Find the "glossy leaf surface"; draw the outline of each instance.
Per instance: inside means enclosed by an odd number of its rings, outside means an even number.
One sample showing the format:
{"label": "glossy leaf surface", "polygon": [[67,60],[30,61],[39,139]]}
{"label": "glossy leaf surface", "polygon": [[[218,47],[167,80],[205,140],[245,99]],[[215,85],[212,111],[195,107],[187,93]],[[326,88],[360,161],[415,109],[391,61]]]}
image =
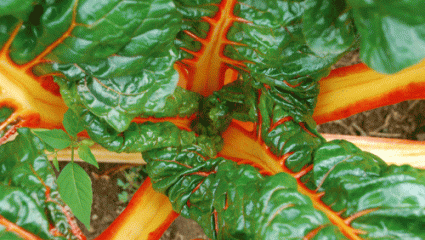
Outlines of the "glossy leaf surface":
{"label": "glossy leaf surface", "polygon": [[0,148],[1,159],[0,208],[0,236],[12,239],[33,239],[37,238],[44,239],[84,239],[78,228],[75,224],[59,195],[57,187],[55,183],[55,175],[44,153],[44,146],[40,139],[32,134],[28,129],[22,128],[18,130],[18,135],[14,141],[3,144]]}
{"label": "glossy leaf surface", "polygon": [[306,41],[313,51],[319,54],[338,53],[344,52],[353,45],[356,39],[356,30],[354,25],[354,21],[351,10],[344,0],[310,0],[305,1],[306,9],[303,18],[303,32],[306,38]]}
{"label": "glossy leaf surface", "polygon": [[[153,182],[153,187],[169,197],[174,210],[199,222],[204,228],[209,237],[216,239],[274,239],[278,238],[311,239],[320,239],[325,236],[334,239],[372,239],[391,238],[420,239],[424,237],[422,227],[425,179],[425,172],[408,166],[388,166],[378,157],[360,150],[352,144],[345,141],[334,141],[320,144],[309,156],[313,164],[301,171],[288,171],[285,165],[269,168],[273,174],[283,171],[288,172],[265,177],[249,165],[238,165],[222,158],[212,158],[202,155],[205,150],[196,146],[150,151],[143,154],[144,158],[148,163],[148,172]],[[249,146],[245,151],[233,153],[238,158],[245,152],[254,157],[255,147]],[[266,154],[260,157],[264,162],[259,165],[271,163],[276,160]],[[244,139],[236,138],[244,143]],[[408,224],[411,220],[416,224]],[[251,160],[249,156],[245,161]],[[233,139],[233,145],[237,145]]]}
{"label": "glossy leaf surface", "polygon": [[78,154],[81,159],[88,163],[93,165],[97,168],[99,168],[97,161],[96,161],[95,157],[88,146],[86,145],[81,145],[78,149]]}
{"label": "glossy leaf surface", "polygon": [[362,38],[360,45],[361,50],[360,55],[362,61],[372,68],[383,73],[395,73],[409,66],[417,63],[425,57],[425,43],[424,39],[425,29],[425,3],[419,0],[405,1],[380,1],[382,0],[367,1],[347,0],[348,4],[353,8],[353,15],[356,26]]}
{"label": "glossy leaf surface", "polygon": [[[54,119],[46,120],[59,93],[70,110],[66,114],[65,128],[73,137],[84,128],[78,125],[71,127],[73,121],[81,123],[90,137],[107,149],[117,152],[141,152],[148,163],[147,172],[152,177],[153,187],[168,196],[175,210],[200,222],[209,237],[223,239],[368,239],[391,238],[414,239],[423,238],[423,172],[407,167],[393,167],[345,142],[328,142],[316,131],[313,113],[319,92],[318,81],[329,73],[331,65],[356,44],[356,32],[361,35],[362,46],[372,42],[359,24],[373,23],[374,27],[388,20],[381,18],[391,5],[410,8],[421,6],[417,1],[392,3],[382,8],[374,8],[381,2],[347,1],[348,5],[339,1],[305,1],[199,0],[111,1],[75,0],[71,1],[30,1],[18,6],[16,1],[8,1],[0,15],[0,76],[3,98],[16,95],[18,100],[8,105],[17,115],[6,109],[0,113],[2,119],[1,132],[8,136],[26,121],[35,124],[57,122],[57,114],[51,114]],[[79,217],[91,203],[77,196],[82,188],[88,196],[91,191],[78,183],[80,168],[71,163],[64,173],[72,176],[70,181],[63,176],[58,183],[71,183],[73,190],[60,192],[67,200],[75,200]],[[394,7],[388,16],[407,21],[402,24],[414,37],[418,36],[417,47],[421,49],[423,37],[417,23],[422,17],[401,16]],[[159,234],[160,222],[152,220],[152,226],[144,224],[149,234],[137,232],[143,238]],[[125,216],[142,221],[151,218],[149,207],[134,207],[149,216],[143,220],[127,212],[120,221],[127,223]],[[60,91],[47,90],[43,84],[54,79],[60,87]],[[20,97],[42,87],[41,99]],[[162,212],[166,217],[159,221],[167,221],[173,216],[168,205]],[[247,128],[235,127],[234,120],[246,123]],[[81,153],[91,159],[91,155],[82,148]],[[382,44],[392,54],[392,45]],[[50,108],[43,108],[40,102],[47,102]],[[383,33],[372,35],[380,41]],[[381,62],[386,60],[370,50]],[[85,214],[83,220],[87,226],[89,218]],[[27,107],[37,102],[38,109]],[[407,197],[394,199],[400,193]],[[111,229],[124,229],[118,224]],[[406,226],[411,219],[416,223]],[[358,29],[354,29],[352,17]]]}
{"label": "glossy leaf surface", "polygon": [[[164,169],[160,171],[149,171],[152,179],[154,188],[168,195],[175,211],[180,212],[183,216],[192,218],[202,225],[207,235],[214,239],[280,239],[301,238],[322,224],[331,227],[323,231],[329,231],[333,228],[326,216],[314,209],[310,199],[297,192],[297,182],[289,175],[284,173],[275,175],[271,177],[264,177],[250,165],[239,166],[235,163],[221,158],[206,160],[199,156],[200,152],[193,147],[180,150],[162,151],[144,154],[145,159],[148,163],[148,169]],[[297,232],[289,230],[297,227]]]}
{"label": "glossy leaf surface", "polygon": [[319,92],[317,80],[329,73],[331,65],[339,58],[341,53],[331,53],[319,55],[315,54],[306,43],[303,31],[302,17],[305,12],[304,2],[300,1],[273,1],[261,2],[248,0],[238,2],[235,6],[235,15],[250,22],[241,22],[234,22],[227,35],[230,40],[240,43],[240,45],[232,45],[225,48],[224,54],[233,59],[244,61],[255,85],[267,88],[289,111],[293,112],[297,121],[308,121],[316,103],[316,98]]}
{"label": "glossy leaf surface", "polygon": [[173,92],[178,80],[177,72],[173,69],[173,65],[178,56],[173,44],[176,35],[180,27],[181,17],[171,0],[141,1],[136,2],[110,1],[101,3],[97,1],[83,0],[84,1],[34,2],[22,11],[16,8],[16,13],[10,10],[2,12],[0,16],[9,20],[0,22],[8,35],[13,30],[15,34],[8,38],[0,38],[0,44],[5,44],[6,64],[19,71],[41,77],[66,77],[68,81],[76,81],[75,87],[85,107],[108,123],[117,130],[122,131],[127,128],[131,120],[145,109],[155,109],[164,105],[165,98]]}

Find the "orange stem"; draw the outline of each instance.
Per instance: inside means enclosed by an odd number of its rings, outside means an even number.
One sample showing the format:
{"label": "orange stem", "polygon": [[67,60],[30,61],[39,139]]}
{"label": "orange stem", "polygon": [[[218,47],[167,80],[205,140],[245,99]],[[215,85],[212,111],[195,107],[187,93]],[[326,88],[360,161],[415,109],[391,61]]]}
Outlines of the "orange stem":
{"label": "orange stem", "polygon": [[327,134],[323,134],[322,136],[329,141],[336,139],[344,139],[351,142],[364,151],[370,152],[378,156],[387,162],[385,163],[399,165],[408,164],[416,168],[425,169],[425,164],[423,160],[425,157],[425,141],[419,141],[383,138],[370,137],[352,136],[345,135]]}
{"label": "orange stem", "polygon": [[171,204],[165,195],[155,192],[152,188],[152,184],[149,177],[147,178],[137,192],[136,192],[126,208],[110,226],[100,235],[95,240],[120,240],[124,239],[129,240],[137,239],[152,240],[156,240],[160,238],[164,232],[178,215],[177,213],[172,210]]}
{"label": "orange stem", "polygon": [[425,99],[425,61],[422,62],[393,75],[387,75],[375,72],[363,64],[359,64],[347,67],[343,67],[332,71],[329,76],[319,81],[320,87],[320,93],[313,117],[318,124],[345,118],[358,113],[380,107],[397,103],[408,100],[419,99]]}
{"label": "orange stem", "polygon": [[286,158],[285,155],[280,158],[272,154],[263,141],[254,137],[253,134],[247,131],[242,127],[233,122],[223,134],[224,146],[219,155],[237,162],[241,159],[247,159],[260,165],[262,169],[269,171],[275,174],[279,172],[285,172],[297,179],[298,187],[297,191],[308,197],[312,200],[314,208],[324,213],[329,219],[335,225],[350,239],[358,240],[362,239],[357,235],[359,231],[346,224],[340,215],[320,200],[323,195],[323,192],[319,193],[309,189],[302,183],[300,178],[312,168],[309,166],[297,173],[293,172],[285,166],[284,162],[281,158]]}
{"label": "orange stem", "polygon": [[11,222],[2,216],[0,214],[0,225],[4,226],[6,229],[6,231],[12,232],[16,234],[18,236],[24,239],[29,240],[40,240],[42,239],[38,237],[24,229],[12,222]]}

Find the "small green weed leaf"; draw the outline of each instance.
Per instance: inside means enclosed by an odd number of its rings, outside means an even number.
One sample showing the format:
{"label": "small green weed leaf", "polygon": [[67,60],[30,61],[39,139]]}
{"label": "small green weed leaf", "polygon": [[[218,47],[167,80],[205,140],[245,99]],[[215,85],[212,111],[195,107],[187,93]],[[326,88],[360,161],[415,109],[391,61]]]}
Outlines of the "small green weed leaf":
{"label": "small green weed leaf", "polygon": [[78,149],[78,154],[81,159],[88,163],[93,165],[97,168],[99,168],[99,166],[95,158],[90,149],[87,145],[81,145]]}
{"label": "small green weed leaf", "polygon": [[61,129],[45,130],[40,130],[36,129],[38,130],[33,130],[34,135],[35,134],[42,139],[45,143],[54,148],[60,150],[66,148],[70,146],[72,142],[70,137],[62,130]]}
{"label": "small green weed leaf", "polygon": [[68,109],[68,110],[64,115],[63,124],[65,129],[71,136],[76,137],[78,133],[84,130],[84,127],[82,123],[76,114],[70,109]]}
{"label": "small green weed leaf", "polygon": [[93,200],[92,185],[89,175],[77,164],[72,162],[67,164],[60,174],[57,180],[57,183],[59,187],[59,192],[63,200],[68,204],[72,211],[75,216],[89,229],[90,227],[90,220],[91,208]]}
{"label": "small green weed leaf", "polygon": [[123,202],[124,203],[128,202],[129,198],[128,192],[124,191],[120,193],[119,192],[118,197],[119,201]]}
{"label": "small green weed leaf", "polygon": [[126,182],[126,183],[121,180],[122,179],[117,179],[117,185],[122,188],[125,189],[127,189],[129,185],[130,184]]}
{"label": "small green weed leaf", "polygon": [[57,157],[57,153],[56,151],[54,157],[52,161],[54,166],[57,171],[60,171],[59,165]]}
{"label": "small green weed leaf", "polygon": [[85,145],[89,147],[94,145],[95,143],[93,140],[89,139],[85,139],[81,141],[80,144],[81,145]]}

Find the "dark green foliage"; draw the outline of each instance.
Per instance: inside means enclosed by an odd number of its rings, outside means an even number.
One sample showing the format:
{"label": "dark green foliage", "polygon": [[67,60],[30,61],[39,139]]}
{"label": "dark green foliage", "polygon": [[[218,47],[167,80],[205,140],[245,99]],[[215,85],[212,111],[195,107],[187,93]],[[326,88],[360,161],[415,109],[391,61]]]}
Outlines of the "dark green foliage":
{"label": "dark green foliage", "polygon": [[[49,224],[53,224],[67,239],[72,238],[72,233],[63,210],[64,204],[59,196],[57,186],[55,182],[56,177],[44,152],[44,146],[40,139],[32,134],[29,129],[18,129],[19,134],[14,141],[6,143],[0,146],[0,215],[4,217],[11,222],[18,225],[42,239],[66,239],[51,235]],[[0,237],[10,239],[20,239],[2,227],[0,230]]]}
{"label": "dark green foliage", "polygon": [[[207,37],[210,26],[204,19],[217,14],[219,1],[148,0],[134,1],[102,1],[88,0],[50,1],[10,1],[0,4],[0,44],[4,45],[14,30],[19,30],[10,45],[10,57],[16,64],[26,64],[38,56],[45,60],[31,69],[35,75],[54,74],[64,100],[70,109],[65,116],[65,128],[72,137],[58,131],[37,134],[47,143],[57,148],[68,147],[79,132],[85,129],[91,138],[109,150],[117,152],[142,152],[155,189],[167,195],[176,211],[199,222],[212,239],[302,239],[313,232],[312,239],[346,239],[339,226],[329,220],[325,213],[314,208],[311,198],[300,193],[299,189],[310,189],[324,194],[321,200],[335,212],[342,211],[342,218],[355,217],[347,225],[365,232],[361,237],[369,239],[424,239],[425,179],[423,171],[406,166],[388,166],[376,156],[361,151],[353,145],[343,141],[326,142],[316,130],[312,116],[319,92],[318,81],[329,73],[331,65],[352,48],[360,46],[362,59],[373,68],[386,73],[396,72],[421,60],[425,55],[425,4],[419,0],[404,1],[362,0],[272,0],[268,1],[238,0],[232,14],[250,22],[235,21],[227,33],[227,40],[239,43],[226,45],[223,52],[226,57],[244,62],[234,68],[240,71],[240,79],[205,98],[196,93],[176,87],[179,76],[173,67],[177,60],[194,57],[188,51],[199,51],[204,43],[186,33],[185,29],[202,39]],[[63,213],[53,173],[43,151],[45,147],[38,138],[22,128],[15,140],[0,146],[0,215],[45,239],[57,239],[49,231],[49,223],[55,225],[68,238],[71,234]],[[254,123],[259,140],[277,158],[285,158],[284,167],[295,173],[310,167],[310,171],[298,182],[286,172],[264,177],[252,166],[240,165],[217,156],[223,142],[220,136],[233,119]],[[71,184],[89,195],[90,190],[75,181],[82,173],[80,168],[72,163],[58,182],[67,183],[66,175],[73,175]],[[192,117],[195,113],[197,117],[191,126],[179,126],[157,118]],[[86,146],[79,149],[79,154],[88,161],[95,164]],[[14,239],[19,238],[0,225],[0,237]],[[157,122],[132,123],[135,117],[155,117]],[[13,111],[3,107],[0,111],[0,121],[4,121]],[[88,210],[83,207],[91,202],[79,203],[77,214]],[[51,196],[55,201],[46,201],[46,186],[51,189]],[[75,195],[64,192],[68,200]],[[44,52],[49,44],[53,48]],[[83,221],[88,224],[87,215]]]}

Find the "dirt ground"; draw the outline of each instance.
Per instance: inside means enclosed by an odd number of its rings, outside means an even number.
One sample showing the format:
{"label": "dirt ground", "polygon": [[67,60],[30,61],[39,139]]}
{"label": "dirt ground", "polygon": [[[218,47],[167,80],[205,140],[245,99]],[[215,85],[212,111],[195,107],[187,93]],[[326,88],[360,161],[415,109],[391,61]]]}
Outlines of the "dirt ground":
{"label": "dirt ground", "polygon": [[[354,135],[408,139],[417,140],[425,140],[425,100],[415,100],[400,103],[395,105],[380,108],[355,115],[343,120],[336,121],[325,124],[319,126],[319,131],[323,133],[337,133],[341,134]],[[92,176],[94,195],[94,201],[91,220],[91,229],[89,231],[83,227],[82,228],[88,239],[92,239],[101,233],[122,211],[126,205],[118,199],[118,194],[123,190],[116,184],[119,178],[124,180],[124,175],[123,170],[114,174],[109,174],[107,178],[97,177],[107,171],[120,165],[117,164],[100,164],[100,168],[97,169],[87,164],[81,164],[86,171]],[[204,239],[208,239],[203,233],[199,226],[195,222],[179,217],[172,225],[163,236],[160,240],[187,240],[197,238]],[[355,53],[343,59],[336,65],[337,67],[349,65],[358,62],[358,58],[356,53]]]}

